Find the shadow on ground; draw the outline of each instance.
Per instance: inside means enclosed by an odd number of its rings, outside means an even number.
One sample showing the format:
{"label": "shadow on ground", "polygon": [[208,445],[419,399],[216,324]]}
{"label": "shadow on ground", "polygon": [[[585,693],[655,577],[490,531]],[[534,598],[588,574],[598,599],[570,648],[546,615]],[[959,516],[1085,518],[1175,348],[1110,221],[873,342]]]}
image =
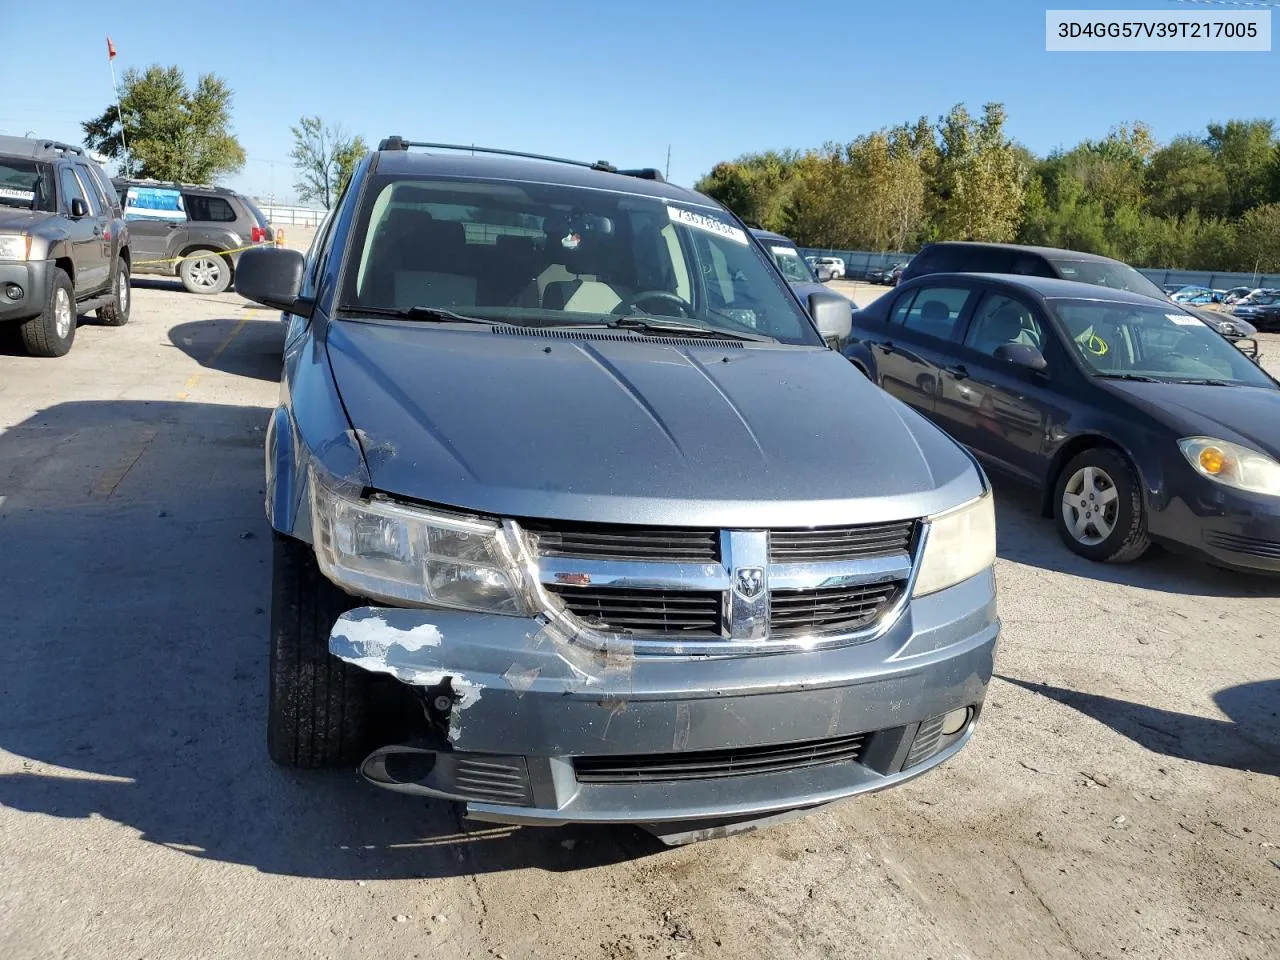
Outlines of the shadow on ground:
{"label": "shadow on ground", "polygon": [[249,378],[275,382],[280,380],[285,327],[278,319],[278,314],[271,314],[269,318],[235,316],[185,322],[172,327],[168,334],[171,343],[206,368]]}
{"label": "shadow on ground", "polygon": [[1193,557],[1176,554],[1154,545],[1139,561],[1123,564],[1099,563],[1087,560],[1070,551],[1061,541],[1053,518],[1040,515],[1040,492],[1002,478],[992,477],[997,509],[998,555],[1005,560],[1090,579],[1166,592],[1197,596],[1250,597],[1280,597],[1280,577],[1225,570],[1211,566]]}
{"label": "shadow on ground", "polygon": [[7,819],[27,813],[68,819],[103,817],[137,830],[143,839],[197,856],[251,866],[268,873],[325,878],[434,877],[527,868],[566,872],[638,857],[661,849],[647,834],[620,828],[521,829],[480,825],[465,831],[453,807],[389,793],[364,783],[350,770],[304,772],[280,770],[267,760],[264,738],[271,536],[261,508],[264,408],[164,402],[96,402],[59,404],[0,434],[0,580],[8,597],[0,647],[0,777],[0,804]]}
{"label": "shadow on ground", "polygon": [[1214,701],[1229,719],[1225,721],[1175,712],[1115,698],[997,675],[1006,682],[1051,699],[1087,715],[1149,750],[1168,756],[1210,765],[1280,776],[1280,680],[1261,681],[1227,688],[1215,694]]}

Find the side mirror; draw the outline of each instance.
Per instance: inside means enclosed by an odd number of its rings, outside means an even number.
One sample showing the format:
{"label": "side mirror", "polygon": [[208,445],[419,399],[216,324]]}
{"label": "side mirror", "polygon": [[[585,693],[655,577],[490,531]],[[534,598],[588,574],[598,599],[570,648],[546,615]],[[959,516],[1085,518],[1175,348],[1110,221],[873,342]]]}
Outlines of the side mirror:
{"label": "side mirror", "polygon": [[810,294],[808,298],[809,313],[825,342],[834,349],[840,349],[850,336],[852,325],[852,303],[844,297],[827,291],[818,291]]}
{"label": "side mirror", "polygon": [[998,346],[993,356],[996,360],[1037,372],[1041,372],[1047,368],[1047,362],[1039,350],[1031,345],[1015,343],[1005,343]]}
{"label": "side mirror", "polygon": [[289,313],[309,314],[311,303],[298,303],[305,270],[305,259],[299,251],[282,248],[270,247],[250,249],[240,255],[235,275],[235,285],[237,292],[247,299]]}
{"label": "side mirror", "polygon": [[72,198],[70,205],[70,214],[72,218],[78,219],[87,216],[89,211],[85,200],[81,198]]}

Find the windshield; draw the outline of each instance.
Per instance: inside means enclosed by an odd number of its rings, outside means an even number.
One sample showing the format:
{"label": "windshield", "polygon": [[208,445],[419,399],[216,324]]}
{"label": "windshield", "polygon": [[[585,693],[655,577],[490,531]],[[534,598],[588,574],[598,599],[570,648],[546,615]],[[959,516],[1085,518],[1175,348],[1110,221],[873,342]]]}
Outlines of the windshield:
{"label": "windshield", "polygon": [[1071,343],[1090,371],[1099,376],[1130,376],[1170,381],[1187,380],[1211,380],[1258,386],[1274,386],[1273,382],[1248,358],[1199,319],[1173,306],[1145,305],[1108,301],[1057,300],[1051,301]]}
{"label": "windshield", "polygon": [[17,158],[0,157],[0,205],[24,209],[51,212],[55,210],[50,165]]}
{"label": "windshield", "polygon": [[1063,279],[1123,290],[1163,300],[1168,299],[1167,293],[1131,266],[1117,262],[1095,261],[1050,260]]}
{"label": "windshield", "polygon": [[794,247],[783,244],[769,243],[768,248],[775,262],[785,278],[789,281],[798,282],[814,282],[814,278],[807,264],[801,257]]}
{"label": "windshield", "polygon": [[750,236],[723,212],[641,195],[552,184],[381,176],[371,181],[354,227],[354,236],[344,275],[339,310],[352,314],[434,308],[479,319],[529,325],[598,325],[626,317],[658,317],[729,334],[767,336],[786,342],[821,345],[812,326]]}

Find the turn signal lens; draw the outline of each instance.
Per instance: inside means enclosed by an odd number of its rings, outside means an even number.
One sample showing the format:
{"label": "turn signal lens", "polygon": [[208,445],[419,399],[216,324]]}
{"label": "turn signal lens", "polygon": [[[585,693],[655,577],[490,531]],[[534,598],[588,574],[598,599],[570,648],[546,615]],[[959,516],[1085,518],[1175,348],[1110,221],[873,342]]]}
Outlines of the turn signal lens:
{"label": "turn signal lens", "polygon": [[1215,476],[1221,474],[1228,460],[1221,450],[1215,447],[1206,447],[1199,453],[1199,463],[1204,471]]}

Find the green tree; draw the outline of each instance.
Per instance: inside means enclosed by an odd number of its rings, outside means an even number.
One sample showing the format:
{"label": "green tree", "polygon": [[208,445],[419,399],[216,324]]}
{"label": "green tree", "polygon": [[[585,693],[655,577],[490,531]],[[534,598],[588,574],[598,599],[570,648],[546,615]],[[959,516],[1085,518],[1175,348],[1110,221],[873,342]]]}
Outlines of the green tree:
{"label": "green tree", "polygon": [[[143,73],[131,68],[122,77],[119,108],[113,102],[98,116],[82,124],[87,146],[119,162],[122,172],[128,175],[203,184],[240,169],[245,162],[245,151],[229,129],[232,92],[223,79],[211,73],[199,76],[194,90],[189,88],[180,67],[151,65]],[[121,111],[124,119],[123,144],[120,125]]]}
{"label": "green tree", "polygon": [[1205,215],[1226,215],[1230,200],[1225,171],[1208,145],[1190,136],[1180,136],[1155,152],[1147,171],[1147,188],[1152,212],[1180,217],[1195,210]]}
{"label": "green tree", "polygon": [[1006,114],[1002,104],[988,103],[980,120],[972,118],[962,104],[955,106],[938,124],[941,148],[933,207],[934,217],[939,236],[943,238],[1002,242],[1013,239],[1019,226],[1024,189],[1018,154],[1004,130]]}
{"label": "green tree", "polygon": [[1230,201],[1229,215],[1239,216],[1252,207],[1280,198],[1274,191],[1274,166],[1277,147],[1275,121],[1264,119],[1231,120],[1224,124],[1209,124],[1206,143],[1217,159],[1227,182]]}
{"label": "green tree", "polygon": [[290,128],[295,142],[290,154],[298,173],[295,188],[301,201],[318,201],[327,209],[332,207],[350,180],[359,161],[369,151],[365,141],[358,135],[352,137],[347,135],[340,126],[326,125],[319,116],[301,118],[298,125]]}
{"label": "green tree", "polygon": [[1244,214],[1238,225],[1236,236],[1235,268],[1240,271],[1271,273],[1280,272],[1280,203],[1272,203],[1253,208]]}

